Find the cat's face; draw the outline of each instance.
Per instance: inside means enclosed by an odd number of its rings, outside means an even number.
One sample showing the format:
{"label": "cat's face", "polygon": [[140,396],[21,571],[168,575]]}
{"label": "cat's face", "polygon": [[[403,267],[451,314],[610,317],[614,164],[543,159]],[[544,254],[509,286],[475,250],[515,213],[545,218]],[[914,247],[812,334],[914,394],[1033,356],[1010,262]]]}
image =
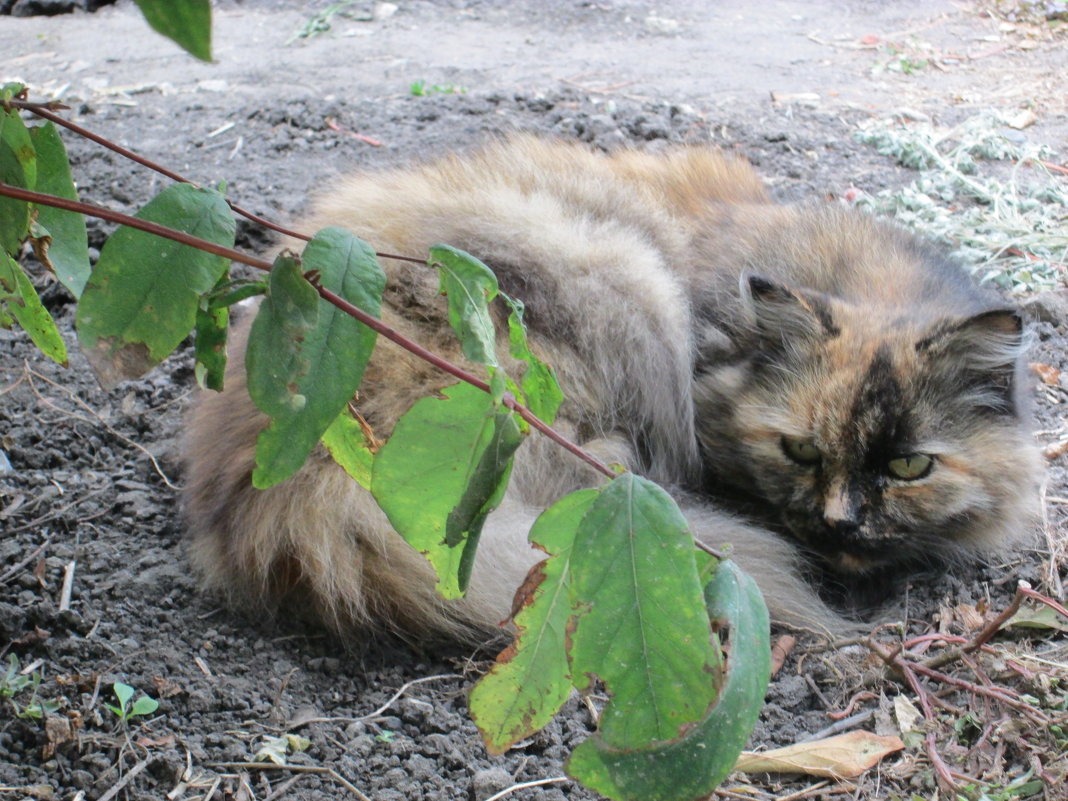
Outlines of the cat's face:
{"label": "cat's face", "polygon": [[1021,336],[1018,318],[1008,309],[921,323],[906,314],[879,321],[868,311],[826,297],[753,279],[750,299],[756,314],[751,359],[699,377],[697,391],[702,448],[714,484],[729,485],[765,507],[766,515],[839,571],[867,573],[889,563],[935,559],[959,547],[996,545],[1009,521],[1020,521],[1022,508],[1034,494],[1034,449],[1017,419],[1014,378]]}

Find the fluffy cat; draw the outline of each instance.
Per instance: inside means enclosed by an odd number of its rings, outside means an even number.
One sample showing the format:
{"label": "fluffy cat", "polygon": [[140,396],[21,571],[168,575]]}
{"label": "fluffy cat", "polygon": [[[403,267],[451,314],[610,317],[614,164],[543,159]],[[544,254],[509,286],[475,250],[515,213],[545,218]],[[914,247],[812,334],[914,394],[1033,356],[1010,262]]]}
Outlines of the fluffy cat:
{"label": "fluffy cat", "polygon": [[[697,537],[716,547],[731,543],[734,557],[760,583],[775,621],[838,628],[843,622],[801,577],[809,557],[846,574],[873,574],[893,565],[1003,548],[1029,532],[1039,461],[1022,419],[1019,394],[1020,318],[1001,298],[977,287],[938,251],[893,227],[833,205],[773,205],[752,167],[709,148],[681,148],[659,156],[626,151],[607,156],[573,145],[521,137],[427,165],[347,177],[319,197],[301,230],[343,225],[385,252],[420,255],[433,243],[446,242],[476,254],[495,270],[504,291],[525,301],[533,346],[557,371],[567,398],[556,427],[589,449],[673,489]],[[507,497],[485,526],[467,598],[453,603],[438,598],[426,562],[395,534],[371,497],[320,451],[289,481],[263,492],[250,486],[255,440],[265,421],[246,394],[242,355],[245,324],[235,333],[225,393],[203,393],[191,415],[185,447],[187,516],[194,560],[207,586],[241,602],[270,603],[295,592],[331,625],[387,627],[412,634],[482,639],[508,617],[513,591],[540,556],[525,540],[537,513],[567,491],[598,483],[599,476],[536,434],[520,448]],[[450,382],[445,375],[381,339],[357,397],[356,407],[382,437],[413,402]],[[389,279],[382,314],[384,321],[455,362],[463,361],[447,325],[434,271],[383,259]]]}

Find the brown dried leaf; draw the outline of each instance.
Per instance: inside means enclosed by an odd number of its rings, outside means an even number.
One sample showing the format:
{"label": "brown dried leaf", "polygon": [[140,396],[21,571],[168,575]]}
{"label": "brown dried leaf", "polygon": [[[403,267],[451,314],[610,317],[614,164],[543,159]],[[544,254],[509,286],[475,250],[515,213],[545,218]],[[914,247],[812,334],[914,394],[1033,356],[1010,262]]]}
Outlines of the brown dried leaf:
{"label": "brown dried leaf", "polygon": [[1036,362],[1031,362],[1028,367],[1045,383],[1050,386],[1058,386],[1061,373],[1059,369],[1050,365]]}
{"label": "brown dried leaf", "polygon": [[977,631],[983,627],[985,621],[981,612],[973,605],[964,603],[954,606],[954,612],[956,617],[965,632]]}
{"label": "brown dried leaf", "polygon": [[1068,438],[1059,442],[1051,443],[1047,445],[1043,448],[1043,454],[1047,460],[1054,460],[1064,455],[1068,450]]}
{"label": "brown dried leaf", "polygon": [[789,655],[796,645],[797,641],[796,637],[789,635],[781,635],[772,646],[772,660],[771,675],[774,676],[779,672]]}
{"label": "brown dried leaf", "polygon": [[45,760],[51,759],[61,745],[77,740],[77,732],[83,723],[80,714],[74,713],[67,715],[47,715],[44,722],[44,728],[47,740],[42,750],[42,755]]}
{"label": "brown dried leaf", "polygon": [[172,680],[164,677],[153,677],[152,681],[155,686],[157,697],[161,699],[169,698],[188,692],[185,688]]}
{"label": "brown dried leaf", "polygon": [[880,736],[864,731],[855,731],[817,741],[801,743],[761,753],[743,752],[734,769],[746,772],[798,773],[831,778],[854,778],[871,768],[887,755],[904,748],[904,743],[897,736]]}

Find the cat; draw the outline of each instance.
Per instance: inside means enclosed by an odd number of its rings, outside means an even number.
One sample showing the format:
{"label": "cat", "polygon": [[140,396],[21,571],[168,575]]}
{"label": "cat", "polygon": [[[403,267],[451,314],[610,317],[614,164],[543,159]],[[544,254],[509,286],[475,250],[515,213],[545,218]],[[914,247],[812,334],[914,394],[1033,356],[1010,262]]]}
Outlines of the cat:
{"label": "cat", "polygon": [[[671,489],[697,537],[711,546],[731,545],[733,558],[760,584],[775,622],[840,631],[850,623],[823,601],[804,575],[812,562],[852,576],[875,576],[898,564],[923,564],[1003,549],[1027,535],[1037,499],[1038,458],[1024,421],[1020,366],[1024,339],[1020,317],[999,295],[980,288],[936,248],[866,214],[829,204],[776,205],[749,164],[710,147],[683,147],[658,155],[626,150],[608,155],[577,145],[521,135],[490,144],[471,155],[343,178],[316,200],[300,230],[342,225],[384,252],[418,255],[442,241],[476,254],[495,271],[505,292],[524,301],[534,349],[556,369],[566,397],[555,427],[607,462],[617,462]],[[430,566],[394,532],[372,498],[319,448],[295,477],[264,492],[250,486],[256,436],[267,421],[246,395],[243,361],[248,320],[234,331],[224,393],[202,393],[189,416],[186,439],[184,512],[192,537],[192,558],[206,585],[240,603],[275,604],[288,596],[341,630],[392,629],[408,636],[484,640],[508,617],[514,591],[541,555],[525,538],[537,514],[566,492],[599,483],[600,477],[543,437],[530,436],[518,453],[507,497],[486,522],[467,597],[447,603],[435,594]],[[381,338],[354,404],[380,437],[415,400],[451,383],[447,376]],[[463,363],[432,270],[388,259],[383,320],[454,362]]]}

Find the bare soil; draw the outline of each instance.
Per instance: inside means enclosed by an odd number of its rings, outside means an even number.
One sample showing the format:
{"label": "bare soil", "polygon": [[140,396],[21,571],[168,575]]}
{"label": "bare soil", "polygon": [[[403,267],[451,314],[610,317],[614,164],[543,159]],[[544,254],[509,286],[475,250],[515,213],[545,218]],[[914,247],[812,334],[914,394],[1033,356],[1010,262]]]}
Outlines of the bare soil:
{"label": "bare soil", "polygon": [[[983,108],[1033,109],[1038,119],[1023,135],[1061,148],[1068,128],[1063,87],[1068,47],[1042,27],[1009,27],[966,3],[858,0],[724,2],[410,0],[389,14],[358,6],[366,19],[338,18],[322,36],[289,41],[323,3],[220,0],[216,10],[216,64],[199,64],[147,30],[131,2],[61,17],[0,18],[0,79],[27,82],[35,97],[57,96],[72,106],[72,119],[202,183],[227,181],[229,194],[254,211],[279,220],[295,215],[307,195],[332,174],[470,147],[493,133],[521,129],[577,138],[605,148],[710,140],[743,153],[761,168],[779,199],[837,198],[852,186],[870,192],[908,182],[912,175],[852,139],[858,121],[897,114],[951,124]],[[465,713],[465,692],[493,654],[425,649],[384,640],[344,642],[286,619],[265,620],[234,614],[198,592],[183,551],[175,442],[194,382],[188,346],[147,377],[103,393],[78,353],[65,371],[43,360],[20,332],[0,331],[0,648],[43,676],[39,695],[61,705],[50,726],[16,717],[0,698],[0,790],[37,798],[220,798],[371,799],[375,801],[483,799],[515,783],[562,776],[564,758],[593,726],[588,708],[574,699],[549,728],[500,757],[488,757]],[[796,650],[772,684],[752,747],[789,744],[822,730],[860,682],[819,651]],[[941,610],[1004,606],[1019,578],[1055,594],[1063,575],[1038,546],[1006,564],[917,578],[902,593],[917,632]],[[127,212],[161,189],[160,179],[93,145],[67,138],[83,200]],[[931,798],[934,786],[922,747],[915,745],[854,784],[829,784],[804,797]],[[1068,302],[1051,294],[1027,301],[1036,342],[1032,361],[1067,368]],[[289,731],[308,737],[310,748],[289,758],[304,772],[243,768],[267,736]],[[1040,441],[1064,438],[1066,389],[1032,380]],[[123,727],[104,707],[119,680],[162,700],[156,714]],[[1064,457],[1051,461],[1047,535],[1064,540],[1068,475]],[[728,786],[752,783],[749,797],[772,798],[806,789],[807,780],[738,776]],[[509,798],[545,801],[596,797],[569,781],[515,791]],[[73,315],[70,296],[41,276],[44,300],[69,334]],[[239,245],[263,250],[269,239],[242,223]],[[1003,760],[1006,780],[1035,767],[1022,758]],[[1064,637],[1049,636],[1045,654],[1063,661]],[[910,73],[886,68],[904,59],[928,64]],[[98,249],[108,231],[91,222],[91,244]],[[72,589],[69,609],[59,609],[65,574]],[[1067,797],[1047,783],[1045,799]],[[417,80],[433,94],[412,95]],[[417,680],[385,709],[395,691]]]}

